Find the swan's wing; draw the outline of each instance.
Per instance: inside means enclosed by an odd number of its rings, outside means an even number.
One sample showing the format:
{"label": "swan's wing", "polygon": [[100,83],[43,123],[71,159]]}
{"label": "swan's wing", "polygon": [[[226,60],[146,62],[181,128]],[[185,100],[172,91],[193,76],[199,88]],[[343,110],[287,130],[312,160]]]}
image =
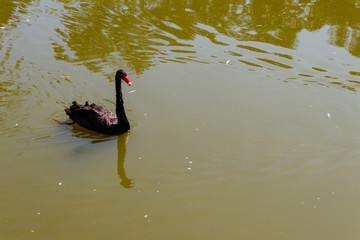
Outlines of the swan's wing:
{"label": "swan's wing", "polygon": [[88,105],[89,104],[80,105],[75,102],[69,107],[71,108],[65,109],[66,113],[73,121],[81,126],[91,130],[102,132],[106,132],[110,126],[117,123],[117,118],[115,114],[108,110],[103,107],[94,104]]}

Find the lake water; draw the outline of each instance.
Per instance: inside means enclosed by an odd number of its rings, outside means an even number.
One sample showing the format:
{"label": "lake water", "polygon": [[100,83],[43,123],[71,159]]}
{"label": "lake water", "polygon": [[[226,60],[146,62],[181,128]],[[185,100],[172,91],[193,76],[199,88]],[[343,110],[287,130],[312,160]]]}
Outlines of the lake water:
{"label": "lake water", "polygon": [[[197,239],[268,239],[354,240],[360,237],[360,98],[360,1],[292,0],[228,0],[185,0],[113,1],[1,0],[0,17],[0,160],[0,239]],[[74,100],[93,102],[115,110],[114,74],[120,67],[127,71],[133,86],[122,85],[126,111],[131,124],[131,132],[118,136],[109,136],[87,131],[79,127],[58,123],[69,121],[63,110]]]}

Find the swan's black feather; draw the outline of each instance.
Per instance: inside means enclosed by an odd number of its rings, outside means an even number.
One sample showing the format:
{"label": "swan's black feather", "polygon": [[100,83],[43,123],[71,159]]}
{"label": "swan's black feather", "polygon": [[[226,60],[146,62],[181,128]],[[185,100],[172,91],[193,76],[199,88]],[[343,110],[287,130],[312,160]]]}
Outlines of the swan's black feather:
{"label": "swan's black feather", "polygon": [[[75,100],[69,108],[65,109],[66,114],[76,123],[85,128],[99,132],[107,134],[118,134],[126,132],[130,129],[130,125],[126,116],[123,104],[122,94],[116,94],[116,110],[117,114],[116,115],[110,111],[101,106],[97,105],[93,103],[89,105],[86,100],[85,105],[80,105]],[[116,92],[121,93],[121,86],[120,84],[122,73],[126,76],[125,72],[118,74],[120,70],[117,72],[115,81],[116,83]]]}

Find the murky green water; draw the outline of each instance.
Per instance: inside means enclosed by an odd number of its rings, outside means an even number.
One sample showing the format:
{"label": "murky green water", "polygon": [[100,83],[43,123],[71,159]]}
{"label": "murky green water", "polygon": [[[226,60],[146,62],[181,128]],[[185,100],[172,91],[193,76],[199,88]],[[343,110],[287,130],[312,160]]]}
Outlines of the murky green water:
{"label": "murky green water", "polygon": [[[0,239],[269,239],[355,240],[360,238],[360,209],[360,98],[360,2],[355,0],[341,1],[309,0],[287,1],[223,0],[78,1],[35,0],[31,1],[1,0],[0,17],[0,151]],[[58,123],[68,120],[63,110],[74,100],[95,102],[113,110],[115,106],[114,74],[120,67],[128,71],[133,87],[123,87],[127,115],[131,123],[131,132],[120,136],[106,136]]]}

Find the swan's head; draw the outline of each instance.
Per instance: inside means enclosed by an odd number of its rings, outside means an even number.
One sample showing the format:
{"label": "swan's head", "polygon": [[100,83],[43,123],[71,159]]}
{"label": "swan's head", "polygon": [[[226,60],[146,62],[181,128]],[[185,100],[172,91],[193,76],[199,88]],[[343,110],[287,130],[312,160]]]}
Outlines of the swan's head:
{"label": "swan's head", "polygon": [[126,72],[124,70],[120,69],[121,70],[118,70],[116,74],[116,78],[120,78],[120,79],[125,81],[130,87],[132,84],[128,77]]}

